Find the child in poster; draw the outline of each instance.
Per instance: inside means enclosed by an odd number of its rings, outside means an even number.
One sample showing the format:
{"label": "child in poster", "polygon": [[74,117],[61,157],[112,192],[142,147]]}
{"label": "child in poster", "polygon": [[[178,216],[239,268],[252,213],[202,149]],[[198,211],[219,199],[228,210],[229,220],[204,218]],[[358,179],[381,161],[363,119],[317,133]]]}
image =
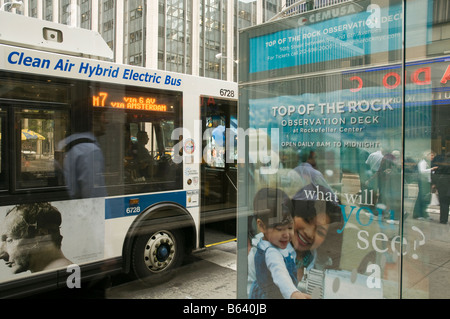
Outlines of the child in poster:
{"label": "child in poster", "polygon": [[296,253],[291,244],[293,232],[292,205],[288,196],[283,192],[277,189],[272,189],[264,188],[257,193],[254,200],[254,210],[258,228],[263,235],[258,244],[254,259],[255,266],[256,278],[251,287],[249,297],[252,299],[308,299],[309,296],[300,292],[297,288],[297,269],[295,263]]}

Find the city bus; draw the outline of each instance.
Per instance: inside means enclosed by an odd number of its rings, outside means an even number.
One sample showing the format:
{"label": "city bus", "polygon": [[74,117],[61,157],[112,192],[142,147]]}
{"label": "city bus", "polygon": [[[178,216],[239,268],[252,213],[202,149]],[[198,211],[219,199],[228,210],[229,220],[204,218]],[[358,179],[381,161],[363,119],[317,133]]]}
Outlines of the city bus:
{"label": "city bus", "polygon": [[98,33],[0,11],[0,168],[0,207],[1,245],[0,296],[4,298],[22,296],[60,287],[78,288],[83,281],[123,271],[149,283],[164,281],[182,262],[185,255],[206,248],[204,230],[209,219],[215,222],[234,222],[237,195],[236,182],[237,157],[235,129],[237,125],[237,83],[114,63],[111,51]]}

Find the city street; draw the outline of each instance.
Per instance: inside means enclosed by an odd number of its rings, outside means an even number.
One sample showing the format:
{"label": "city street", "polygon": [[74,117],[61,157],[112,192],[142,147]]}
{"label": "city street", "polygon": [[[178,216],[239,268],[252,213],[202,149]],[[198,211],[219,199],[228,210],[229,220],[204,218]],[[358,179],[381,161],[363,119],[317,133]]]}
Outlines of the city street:
{"label": "city street", "polygon": [[177,272],[176,276],[167,282],[153,287],[149,287],[138,281],[128,282],[115,286],[106,290],[105,298],[110,299],[220,299],[235,299],[237,294],[236,271],[236,241],[232,241],[208,247],[204,251],[196,253],[188,258],[184,264]]}

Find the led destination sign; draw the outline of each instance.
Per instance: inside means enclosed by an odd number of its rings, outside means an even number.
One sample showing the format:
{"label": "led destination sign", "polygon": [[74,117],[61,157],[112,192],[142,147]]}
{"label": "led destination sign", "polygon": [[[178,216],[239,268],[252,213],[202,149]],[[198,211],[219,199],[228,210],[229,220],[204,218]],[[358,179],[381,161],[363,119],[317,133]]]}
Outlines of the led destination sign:
{"label": "led destination sign", "polygon": [[151,111],[166,112],[171,109],[166,104],[162,103],[154,96],[127,96],[115,94],[116,95],[111,94],[107,92],[99,92],[98,95],[92,96],[92,107],[107,107],[121,109],[132,110]]}

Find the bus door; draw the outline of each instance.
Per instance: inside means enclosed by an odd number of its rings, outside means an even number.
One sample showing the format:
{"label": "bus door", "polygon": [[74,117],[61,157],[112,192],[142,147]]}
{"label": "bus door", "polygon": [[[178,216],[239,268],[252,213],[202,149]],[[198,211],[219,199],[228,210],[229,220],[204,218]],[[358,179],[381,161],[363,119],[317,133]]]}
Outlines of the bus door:
{"label": "bus door", "polygon": [[224,233],[230,238],[212,238],[209,234],[212,232],[205,232],[204,234],[210,238],[200,237],[205,239],[206,245],[232,238],[236,235],[237,178],[237,101],[223,100],[205,96],[201,98],[201,107],[203,142],[203,154],[201,168],[201,203],[202,231],[204,233],[206,227],[220,231],[222,237]]}

